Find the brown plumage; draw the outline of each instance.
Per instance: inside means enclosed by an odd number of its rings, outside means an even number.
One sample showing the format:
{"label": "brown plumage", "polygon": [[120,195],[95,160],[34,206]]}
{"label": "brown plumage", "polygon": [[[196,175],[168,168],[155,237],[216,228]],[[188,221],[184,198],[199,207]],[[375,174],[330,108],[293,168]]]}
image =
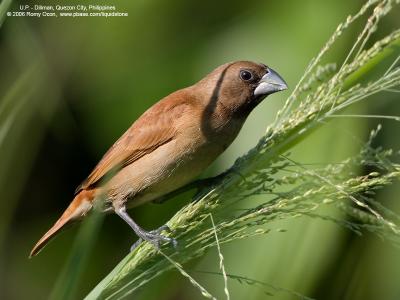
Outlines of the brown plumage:
{"label": "brown plumage", "polygon": [[193,180],[219,156],[232,142],[239,132],[248,115],[257,104],[269,94],[286,89],[286,84],[278,74],[264,65],[246,61],[238,61],[220,66],[196,84],[170,94],[147,110],[121,137],[107,152],[85,181],[78,187],[74,200],[55,224],[39,241],[32,250],[30,256],[34,256],[46,245],[48,241],[66,225],[85,216],[92,209],[94,198],[103,195],[97,199],[106,199],[103,204],[104,210],[112,210],[127,222],[141,239],[151,242],[157,246],[160,241],[175,241],[162,235],[157,231],[144,231],[126,213],[125,208],[139,205],[158,198],[183,186]]}

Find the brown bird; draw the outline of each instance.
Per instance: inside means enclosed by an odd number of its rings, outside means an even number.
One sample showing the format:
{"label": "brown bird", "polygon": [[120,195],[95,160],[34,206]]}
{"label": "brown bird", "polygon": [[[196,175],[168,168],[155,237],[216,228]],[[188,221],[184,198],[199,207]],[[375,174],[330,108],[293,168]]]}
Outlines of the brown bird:
{"label": "brown bird", "polygon": [[220,66],[194,85],[177,91],[162,99],[146,111],[120,138],[107,152],[88,177],[78,188],[72,202],[51,229],[39,240],[30,253],[30,257],[36,255],[65,225],[82,218],[94,207],[94,200],[99,201],[104,211],[113,211],[131,227],[140,239],[153,243],[157,247],[161,241],[174,242],[176,241],[160,234],[165,227],[152,231],[146,231],[136,224],[127,213],[126,209],[157,199],[189,183],[211,164],[235,139],[250,112],[267,96],[287,88],[285,81],[274,71],[265,65],[247,61],[237,61]]}

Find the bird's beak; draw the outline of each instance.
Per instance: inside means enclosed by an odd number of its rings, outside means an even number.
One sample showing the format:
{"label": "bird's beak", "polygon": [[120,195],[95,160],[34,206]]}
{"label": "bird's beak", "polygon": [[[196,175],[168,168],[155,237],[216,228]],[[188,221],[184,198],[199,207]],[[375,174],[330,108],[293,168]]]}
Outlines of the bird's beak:
{"label": "bird's beak", "polygon": [[281,91],[287,89],[287,85],[283,78],[276,72],[270,68],[267,68],[267,72],[260,80],[257,86],[254,91],[254,96],[258,97],[261,96],[266,96],[276,92]]}

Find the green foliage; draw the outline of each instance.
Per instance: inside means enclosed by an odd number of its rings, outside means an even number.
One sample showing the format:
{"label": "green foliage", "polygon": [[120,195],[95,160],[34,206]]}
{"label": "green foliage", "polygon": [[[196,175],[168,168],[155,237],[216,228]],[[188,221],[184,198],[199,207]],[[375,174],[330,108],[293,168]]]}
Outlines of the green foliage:
{"label": "green foliage", "polygon": [[6,13],[11,4],[12,0],[3,0],[0,4],[0,28],[3,23],[6,16]]}
{"label": "green foliage", "polygon": [[[126,297],[166,271],[176,268],[185,276],[208,298],[213,298],[180,265],[201,256],[211,248],[237,240],[269,233],[267,226],[276,220],[307,216],[333,221],[359,234],[366,230],[386,239],[399,247],[399,217],[372,199],[376,191],[400,179],[400,166],[393,161],[392,151],[372,147],[371,143],[378,130],[372,132],[370,141],[362,147],[360,154],[338,163],[324,166],[307,166],[293,160],[287,152],[310,134],[346,108],[374,94],[386,91],[398,92],[400,81],[400,69],[397,65],[400,55],[400,30],[396,30],[367,49],[365,48],[372,33],[376,30],[378,23],[399,1],[367,1],[357,14],[348,17],[337,29],[318,55],[311,62],[274,122],[253,149],[236,161],[222,181],[200,191],[194,200],[174,215],[167,224],[172,230],[179,243],[178,252],[167,244],[159,251],[147,243],[143,243],[121,261],[109,275],[88,295],[86,299],[117,299]],[[355,21],[372,10],[371,14],[342,64],[323,64],[322,60],[338,39]],[[335,207],[352,217],[350,222],[329,215],[322,215],[318,209],[324,206]],[[368,73],[388,56],[393,62],[378,78],[368,78]],[[262,204],[251,207],[250,197],[262,198]],[[368,171],[364,174],[354,174],[354,167],[361,167]],[[251,208],[236,209],[244,203]],[[210,214],[215,222],[215,227],[210,221]]]}

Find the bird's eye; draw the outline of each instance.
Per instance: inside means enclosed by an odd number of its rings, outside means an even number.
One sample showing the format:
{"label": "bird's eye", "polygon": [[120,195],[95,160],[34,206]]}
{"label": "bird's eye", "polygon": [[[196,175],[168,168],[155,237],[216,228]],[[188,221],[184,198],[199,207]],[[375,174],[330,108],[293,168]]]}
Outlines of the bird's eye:
{"label": "bird's eye", "polygon": [[240,71],[240,78],[245,81],[249,81],[253,79],[253,74],[249,71],[245,70],[241,70],[243,71]]}

